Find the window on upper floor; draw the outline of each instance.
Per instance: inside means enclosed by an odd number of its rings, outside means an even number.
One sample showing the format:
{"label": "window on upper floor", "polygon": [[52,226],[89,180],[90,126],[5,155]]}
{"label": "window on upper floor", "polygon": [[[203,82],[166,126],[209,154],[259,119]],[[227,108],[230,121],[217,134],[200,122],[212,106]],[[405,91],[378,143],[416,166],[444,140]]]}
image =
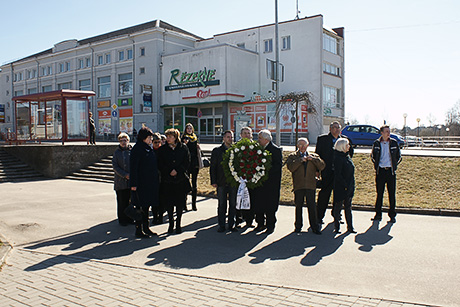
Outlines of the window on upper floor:
{"label": "window on upper floor", "polygon": [[58,90],[69,89],[73,88],[72,87],[72,82],[64,82],[66,83],[62,83],[58,84]]}
{"label": "window on upper floor", "polygon": [[68,71],[70,71],[70,62],[65,62],[65,69],[66,73]]}
{"label": "window on upper floor", "polygon": [[89,57],[85,58],[86,66],[86,67],[90,67],[91,65],[91,60]]}
{"label": "window on upper floor", "polygon": [[23,90],[16,90],[18,91],[14,91],[14,96],[22,96],[23,94]]}
{"label": "window on upper floor", "polygon": [[98,83],[98,96],[99,98],[103,98],[110,97],[111,95],[111,80],[110,76],[105,76],[107,77],[100,77],[97,79]]}
{"label": "window on upper floor", "polygon": [[47,68],[45,67],[41,67],[41,74],[42,76],[46,76],[47,74]]}
{"label": "window on upper floor", "polygon": [[59,63],[58,66],[58,72],[61,73],[64,71],[64,64],[63,63]]}
{"label": "window on upper floor", "polygon": [[53,70],[52,67],[53,66],[48,66],[48,75],[52,75]]}
{"label": "window on upper floor", "polygon": [[118,59],[119,61],[123,61],[125,58],[125,54],[124,50],[122,50],[118,52]]}
{"label": "window on upper floor", "polygon": [[323,72],[333,75],[337,76],[341,76],[341,73],[340,68],[332,64],[328,63],[323,63]]}
{"label": "window on upper floor", "polygon": [[34,69],[32,71],[32,78],[35,78],[37,75],[37,71],[38,70]]}
{"label": "window on upper floor", "polygon": [[141,47],[140,50],[140,56],[145,56],[145,47]]}
{"label": "window on upper floor", "polygon": [[132,95],[133,91],[133,86],[132,73],[128,73],[124,74],[120,74],[118,77],[119,81],[119,93],[118,91],[119,96],[130,95]]}
{"label": "window on upper floor", "polygon": [[110,53],[106,53],[105,56],[105,63],[108,64],[111,62],[111,55]]}
{"label": "window on upper floor", "polygon": [[127,52],[127,58],[128,60],[133,58],[133,50],[132,49],[128,49]]}
{"label": "window on upper floor", "polygon": [[6,82],[9,82],[9,75],[7,75],[6,78]]}
{"label": "window on upper floor", "polygon": [[237,46],[239,48],[245,49],[245,43],[238,43]]}
{"label": "window on upper floor", "polygon": [[140,67],[139,72],[139,74],[145,74],[145,67]]}
{"label": "window on upper floor", "polygon": [[103,63],[103,57],[104,56],[100,55],[97,57],[97,61],[98,65],[102,65]]}
{"label": "window on upper floor", "polygon": [[29,94],[33,94],[37,93],[37,88],[31,88],[27,90],[28,95]]}
{"label": "window on upper floor", "polygon": [[79,90],[86,91],[91,91],[91,81],[90,79],[86,79],[84,80],[80,80],[79,83]]}
{"label": "window on upper floor", "polygon": [[84,68],[84,59],[78,59],[78,69],[80,69]]}
{"label": "window on upper floor", "polygon": [[45,85],[47,86],[42,86],[42,92],[48,92],[52,91],[52,86],[50,85]]}
{"label": "window on upper floor", "polygon": [[264,40],[264,53],[269,53],[273,52],[273,39],[266,39],[268,40]]}
{"label": "window on upper floor", "polygon": [[291,37],[289,36],[285,36],[281,38],[282,40],[282,46],[281,50],[290,50],[291,48]]}
{"label": "window on upper floor", "polygon": [[323,49],[334,54],[339,54],[338,41],[338,39],[332,36],[325,33],[323,33]]}
{"label": "window on upper floor", "polygon": [[326,107],[339,108],[343,107],[342,106],[341,90],[340,89],[329,86],[323,86],[323,105]]}

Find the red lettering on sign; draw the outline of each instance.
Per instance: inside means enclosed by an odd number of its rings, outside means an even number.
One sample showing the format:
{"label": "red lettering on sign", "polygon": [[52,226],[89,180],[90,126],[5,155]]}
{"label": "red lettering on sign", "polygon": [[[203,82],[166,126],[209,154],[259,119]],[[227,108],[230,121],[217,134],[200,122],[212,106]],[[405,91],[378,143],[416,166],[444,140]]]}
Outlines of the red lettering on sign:
{"label": "red lettering on sign", "polygon": [[206,91],[201,90],[197,91],[196,97],[199,98],[205,98],[209,96],[210,94],[210,89],[209,89]]}

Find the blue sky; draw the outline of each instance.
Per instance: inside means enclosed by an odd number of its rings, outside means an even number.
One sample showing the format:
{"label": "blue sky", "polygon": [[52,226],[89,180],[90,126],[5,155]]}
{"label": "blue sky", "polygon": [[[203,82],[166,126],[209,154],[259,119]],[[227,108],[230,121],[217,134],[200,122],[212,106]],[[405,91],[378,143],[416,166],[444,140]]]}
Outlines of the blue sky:
{"label": "blue sky", "polygon": [[[434,117],[437,124],[444,123],[446,111],[460,99],[460,41],[458,37],[460,30],[460,1],[456,0],[398,0],[377,1],[367,0],[299,0],[300,17],[323,14],[326,27],[345,27],[345,89],[346,115],[363,123],[382,125],[384,118],[390,125],[401,128],[403,124],[403,114],[408,113],[407,124],[413,127],[417,125],[416,118],[420,118],[423,125],[429,125],[428,116]],[[81,39],[153,20],[160,19],[205,38],[216,34],[274,22],[274,0],[199,0],[189,1],[133,0],[129,1],[107,0],[90,1],[48,0],[37,1],[24,0],[20,1],[2,1],[0,64],[53,47],[55,43],[68,39]],[[279,21],[292,20],[296,14],[296,0],[279,0]]]}

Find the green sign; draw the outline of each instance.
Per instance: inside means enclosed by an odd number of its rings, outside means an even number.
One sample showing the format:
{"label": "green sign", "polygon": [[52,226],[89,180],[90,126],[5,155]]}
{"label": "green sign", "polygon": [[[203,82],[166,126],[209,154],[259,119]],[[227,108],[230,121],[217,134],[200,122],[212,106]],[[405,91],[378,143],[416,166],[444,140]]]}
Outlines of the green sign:
{"label": "green sign", "polygon": [[199,87],[205,87],[215,85],[219,85],[220,81],[215,79],[216,69],[208,70],[206,68],[197,72],[183,72],[181,73],[180,69],[175,69],[171,71],[171,76],[169,81],[169,85],[165,87],[165,90],[168,91],[179,89]]}
{"label": "green sign", "polygon": [[132,98],[126,98],[122,99],[118,99],[118,106],[131,106],[132,104]]}

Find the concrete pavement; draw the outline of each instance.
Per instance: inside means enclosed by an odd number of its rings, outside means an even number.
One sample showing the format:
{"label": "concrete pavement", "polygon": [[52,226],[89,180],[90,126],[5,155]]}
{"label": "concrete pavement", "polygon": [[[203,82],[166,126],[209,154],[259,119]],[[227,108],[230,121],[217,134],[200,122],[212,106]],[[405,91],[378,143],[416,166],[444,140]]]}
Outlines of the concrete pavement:
{"label": "concrete pavement", "polygon": [[[333,234],[329,210],[322,235],[318,236],[306,231],[299,234],[293,234],[294,208],[281,206],[278,212],[277,228],[272,235],[258,234],[246,228],[237,233],[217,233],[216,200],[200,198],[197,212],[188,212],[183,217],[184,232],[179,235],[166,235],[167,224],[151,227],[160,236],[149,239],[135,239],[133,227],[120,227],[116,221],[115,194],[110,184],[62,180],[45,180],[32,182],[0,184],[0,232],[13,247],[0,274],[0,305],[13,306],[47,304],[53,306],[103,305],[210,306],[272,306],[276,305],[297,306],[395,306],[419,304],[454,306],[460,301],[459,284],[460,223],[458,217],[440,217],[399,214],[396,224],[387,224],[385,219],[379,224],[370,222],[371,212],[354,212],[354,223],[358,234]],[[304,223],[308,223],[305,212]]]}

